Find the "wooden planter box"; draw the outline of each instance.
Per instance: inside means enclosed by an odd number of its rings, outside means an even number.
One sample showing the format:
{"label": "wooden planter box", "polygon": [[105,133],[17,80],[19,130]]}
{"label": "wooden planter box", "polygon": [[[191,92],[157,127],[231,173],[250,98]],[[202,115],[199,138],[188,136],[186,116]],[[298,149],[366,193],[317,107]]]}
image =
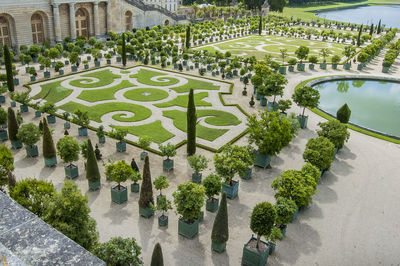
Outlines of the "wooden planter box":
{"label": "wooden planter box", "polygon": [[20,140],[11,140],[12,148],[14,149],[18,149],[22,148],[22,144]]}
{"label": "wooden planter box", "polygon": [[53,124],[56,123],[56,119],[55,115],[48,115],[47,118],[47,120],[49,124]]}
{"label": "wooden planter box", "polygon": [[65,122],[64,125],[64,129],[70,129],[70,122]]}
{"label": "wooden planter box", "polygon": [[160,227],[164,227],[168,226],[168,216],[166,215],[160,215],[158,218],[158,224]]}
{"label": "wooden planter box", "polygon": [[215,243],[213,240],[212,243],[212,250],[218,252],[216,253],[221,253],[225,251],[226,247],[226,242],[222,243]]}
{"label": "wooden planter box", "polygon": [[45,166],[50,167],[52,167],[56,165],[57,163],[57,159],[55,155],[54,157],[50,158],[44,158]]}
{"label": "wooden planter box", "polygon": [[257,151],[256,155],[256,159],[255,160],[254,165],[257,166],[264,168],[264,169],[270,165],[271,158],[272,157],[267,154],[264,154]]}
{"label": "wooden planter box", "polygon": [[237,197],[238,195],[239,182],[237,181],[231,181],[233,182],[233,186],[232,186],[228,184],[223,184],[222,187],[222,192],[226,192],[227,196],[229,199],[233,199]]}
{"label": "wooden planter box", "polygon": [[64,167],[65,171],[65,174],[68,179],[73,179],[79,176],[78,167],[72,164],[69,165]]}
{"label": "wooden planter box", "polygon": [[111,188],[111,195],[112,201],[118,204],[121,204],[127,201],[127,188],[123,186],[120,186],[120,188],[122,189],[118,190],[118,185],[117,185]]}
{"label": "wooden planter box", "polygon": [[309,116],[303,116],[299,115],[298,117],[297,115],[297,118],[300,124],[300,127],[303,129],[307,127],[308,117]]}
{"label": "wooden planter box", "polygon": [[28,157],[37,157],[38,155],[38,149],[37,145],[33,144],[35,145],[27,146],[25,147],[27,154]]}
{"label": "wooden planter box", "polygon": [[138,183],[132,183],[131,186],[131,192],[136,193],[138,193],[140,190],[140,184]]}
{"label": "wooden planter box", "polygon": [[256,248],[252,248],[249,246],[254,245],[256,244],[253,242],[258,240],[252,236],[249,241],[245,244],[243,248],[242,265],[257,266],[263,266],[267,264],[268,257],[269,253],[269,247],[268,243],[264,241],[260,241],[260,244],[261,248],[257,250]]}
{"label": "wooden planter box", "polygon": [[152,208],[151,207],[145,208],[144,208],[139,207],[139,213],[142,217],[147,218],[149,218],[154,215],[154,212]]}
{"label": "wooden planter box", "polygon": [[105,136],[103,136],[99,138],[99,143],[103,144],[103,142],[104,144],[106,140]]}
{"label": "wooden planter box", "polygon": [[4,141],[8,140],[8,134],[6,130],[0,130],[0,141]]}
{"label": "wooden planter box", "polygon": [[263,106],[267,106],[268,102],[267,97],[266,99],[263,95],[260,99],[260,105]]}
{"label": "wooden planter box", "polygon": [[88,181],[89,189],[92,191],[98,190],[99,189],[101,185],[100,180],[96,181]]}
{"label": "wooden planter box", "polygon": [[181,219],[179,219],[178,222],[178,233],[183,236],[190,239],[194,237],[197,233],[198,235],[199,227],[199,220],[197,220],[194,222],[190,224],[185,222]]}
{"label": "wooden planter box", "polygon": [[126,150],[126,142],[124,141],[120,141],[116,143],[116,148],[117,152],[125,152]]}
{"label": "wooden planter box", "polygon": [[21,106],[20,104],[20,109],[21,113],[29,112],[27,111],[29,110],[28,105],[24,104],[23,104]]}
{"label": "wooden planter box", "polygon": [[163,160],[163,170],[169,171],[173,169],[174,167],[174,160],[170,159],[167,159]]}
{"label": "wooden planter box", "polygon": [[195,183],[200,184],[202,180],[202,173],[193,173],[192,176],[192,182]]}
{"label": "wooden planter box", "polygon": [[141,151],[140,158],[142,160],[144,160],[148,155],[148,153],[144,151],[142,153]]}
{"label": "wooden planter box", "polygon": [[240,175],[241,178],[247,180],[251,179],[252,173],[252,168],[249,168],[249,169],[244,172],[244,173]]}
{"label": "wooden planter box", "polygon": [[218,210],[219,203],[219,199],[211,198],[206,200],[206,210],[214,213],[215,212]]}
{"label": "wooden planter box", "polygon": [[81,127],[79,128],[78,129],[78,135],[81,136],[87,136],[87,128],[85,127]]}

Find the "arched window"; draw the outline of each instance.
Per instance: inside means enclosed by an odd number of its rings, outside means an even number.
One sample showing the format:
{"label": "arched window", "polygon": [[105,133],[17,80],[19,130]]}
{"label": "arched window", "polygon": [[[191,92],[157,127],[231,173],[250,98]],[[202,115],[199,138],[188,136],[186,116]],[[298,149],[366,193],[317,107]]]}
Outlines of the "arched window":
{"label": "arched window", "polygon": [[76,31],[76,36],[83,36],[87,39],[89,36],[89,27],[88,18],[87,14],[84,9],[81,8],[77,10],[75,15]]}
{"label": "arched window", "polygon": [[125,14],[125,30],[131,30],[132,28],[132,12],[128,11]]}
{"label": "arched window", "polygon": [[33,42],[35,44],[41,44],[45,41],[44,34],[44,28],[42,16],[38,14],[34,14],[31,19],[31,23]]}
{"label": "arched window", "polygon": [[0,47],[2,47],[4,45],[10,46],[12,45],[11,40],[11,36],[10,29],[8,21],[5,17],[0,17]]}

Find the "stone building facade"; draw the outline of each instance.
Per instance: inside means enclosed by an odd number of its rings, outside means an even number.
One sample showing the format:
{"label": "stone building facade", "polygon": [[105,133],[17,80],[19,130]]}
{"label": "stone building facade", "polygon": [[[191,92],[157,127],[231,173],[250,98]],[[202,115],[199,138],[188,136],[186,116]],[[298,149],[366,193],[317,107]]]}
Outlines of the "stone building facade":
{"label": "stone building facade", "polygon": [[41,44],[44,42],[61,42],[64,38],[70,36],[73,40],[78,36],[103,38],[109,30],[120,32],[134,28],[152,27],[158,25],[172,25],[184,21],[184,17],[180,17],[174,13],[179,5],[179,0],[155,0],[143,2],[140,0],[0,0],[0,46],[6,44],[14,49],[22,45]]}

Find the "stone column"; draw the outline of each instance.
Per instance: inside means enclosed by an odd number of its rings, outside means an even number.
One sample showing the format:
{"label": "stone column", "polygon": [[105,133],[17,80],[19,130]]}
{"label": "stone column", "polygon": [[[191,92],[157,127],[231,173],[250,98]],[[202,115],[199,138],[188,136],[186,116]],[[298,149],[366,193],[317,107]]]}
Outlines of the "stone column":
{"label": "stone column", "polygon": [[59,9],[58,4],[53,3],[52,5],[53,7],[53,12],[54,24],[55,40],[56,42],[60,42],[62,41],[61,36],[61,28],[60,24]]}
{"label": "stone column", "polygon": [[99,17],[98,2],[94,2],[93,5],[93,10],[94,16],[93,14],[94,20],[94,33],[96,38],[100,35],[99,30]]}
{"label": "stone column", "polygon": [[112,14],[111,16],[111,0],[108,0],[107,5],[107,13],[106,17],[107,21],[107,32],[111,30],[112,30],[112,25],[110,24],[112,24],[111,20],[112,22],[111,18]]}
{"label": "stone column", "polygon": [[75,12],[75,3],[69,3],[69,11],[70,29],[70,37],[74,40],[76,40],[76,29]]}

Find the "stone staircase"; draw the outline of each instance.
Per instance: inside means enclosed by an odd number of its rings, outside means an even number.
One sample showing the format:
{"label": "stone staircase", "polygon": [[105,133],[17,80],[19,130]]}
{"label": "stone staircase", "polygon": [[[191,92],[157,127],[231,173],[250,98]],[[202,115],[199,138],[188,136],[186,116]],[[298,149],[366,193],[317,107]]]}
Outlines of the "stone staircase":
{"label": "stone staircase", "polygon": [[153,5],[147,5],[141,1],[139,0],[124,0],[128,3],[144,11],[157,11],[177,21],[183,20],[187,19],[185,15],[178,15],[174,13],[173,13],[166,9],[159,6]]}

